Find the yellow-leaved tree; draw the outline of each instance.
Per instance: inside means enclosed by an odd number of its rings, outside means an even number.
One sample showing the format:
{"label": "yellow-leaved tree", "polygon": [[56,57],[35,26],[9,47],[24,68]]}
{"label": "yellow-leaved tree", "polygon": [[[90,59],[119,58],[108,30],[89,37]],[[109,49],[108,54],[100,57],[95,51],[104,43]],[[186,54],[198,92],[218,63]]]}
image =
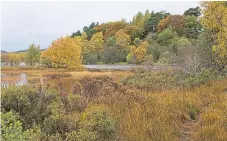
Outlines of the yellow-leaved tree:
{"label": "yellow-leaved tree", "polygon": [[212,48],[214,53],[218,55],[217,59],[218,61],[223,64],[227,64],[227,2],[225,1],[217,2],[213,1],[211,2],[204,2],[201,4],[203,8],[203,16],[201,19],[201,24],[207,29],[213,33],[214,37],[215,44]]}
{"label": "yellow-leaved tree", "polygon": [[77,36],[73,38],[66,36],[67,37],[62,37],[54,41],[53,42],[49,48],[42,54],[43,56],[44,57],[50,60],[51,60],[53,66],[55,67],[59,67],[71,69],[79,68],[81,65],[82,56],[81,55],[82,46],[81,37]]}
{"label": "yellow-leaved tree", "polygon": [[93,35],[89,43],[91,44],[91,46],[90,50],[92,50],[92,52],[99,52],[103,50],[103,44],[104,42],[103,37],[103,33],[101,32],[97,32],[97,33]]}
{"label": "yellow-leaved tree", "polygon": [[131,53],[134,57],[135,55],[136,63],[140,63],[143,62],[146,56],[147,49],[148,45],[147,41],[142,42],[137,48],[132,48]]}
{"label": "yellow-leaved tree", "polygon": [[131,41],[130,36],[124,32],[125,31],[121,29],[120,31],[119,29],[118,33],[117,31],[115,35],[117,44],[123,47],[127,47]]}

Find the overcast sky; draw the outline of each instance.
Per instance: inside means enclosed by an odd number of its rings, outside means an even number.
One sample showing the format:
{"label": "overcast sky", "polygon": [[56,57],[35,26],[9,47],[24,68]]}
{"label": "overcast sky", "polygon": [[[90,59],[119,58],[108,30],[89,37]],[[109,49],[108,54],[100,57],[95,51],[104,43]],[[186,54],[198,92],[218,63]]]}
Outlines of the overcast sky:
{"label": "overcast sky", "polygon": [[53,2],[55,1],[47,2],[43,1],[37,2],[31,2],[27,1],[21,2],[14,2],[12,1],[8,2],[4,1],[6,2],[2,2],[1,37],[1,46],[2,50],[9,51],[16,51],[20,50],[27,49],[30,44],[33,43],[40,45],[41,48],[46,48],[50,45],[52,41],[62,36],[66,35],[70,35],[74,32],[78,30],[82,30],[83,26],[88,25],[92,22],[97,22],[101,23],[104,22],[121,20],[123,18],[127,20],[127,21],[131,21],[132,18],[138,11],[145,12],[147,8],[150,12],[151,10],[158,11],[164,10],[173,14],[183,14],[184,11],[189,8],[198,6],[200,2],[194,1],[184,1],[166,2],[162,1],[156,2],[152,1],[148,2],[122,2],[118,1],[112,2],[106,2],[102,1],[98,2],[78,2],[74,1],[62,2]]}

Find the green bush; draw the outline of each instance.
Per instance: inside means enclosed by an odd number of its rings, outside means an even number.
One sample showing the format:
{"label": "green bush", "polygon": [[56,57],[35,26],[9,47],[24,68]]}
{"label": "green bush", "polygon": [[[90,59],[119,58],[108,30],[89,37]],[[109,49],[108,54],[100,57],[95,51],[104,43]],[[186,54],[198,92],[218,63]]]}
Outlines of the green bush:
{"label": "green bush", "polygon": [[79,139],[83,139],[85,135],[81,133],[85,133],[88,134],[89,132],[89,138],[92,137],[92,138],[96,137],[97,138],[93,141],[112,141],[116,139],[117,135],[117,126],[116,121],[112,118],[106,108],[100,107],[95,106],[88,109],[82,114],[80,125],[80,130],[78,136]]}
{"label": "green bush", "polygon": [[136,64],[137,62],[136,57],[130,53],[130,54],[127,55],[127,60],[128,64]]}
{"label": "green bush", "polygon": [[31,86],[19,86],[21,87],[14,86],[10,86],[2,89],[2,100],[1,105],[3,113],[4,112],[8,112],[11,110],[18,112],[21,119],[25,128],[30,128],[33,124],[37,124],[38,125],[42,123],[45,117],[47,117],[51,115],[50,110],[48,107],[56,98],[57,97],[57,93],[51,93],[55,91],[47,92],[43,93],[37,89]]}
{"label": "green bush", "polygon": [[41,57],[41,65],[44,67],[48,67],[48,68],[52,67],[52,61],[49,59],[45,57]]}
{"label": "green bush", "polygon": [[162,46],[169,46],[171,43],[173,39],[177,38],[178,34],[177,36],[177,33],[170,28],[168,28],[162,31],[162,32],[157,35],[157,40],[156,40],[158,44],[160,44]]}
{"label": "green bush", "polygon": [[128,53],[127,49],[117,45],[113,45],[115,46],[104,47],[104,49],[102,53],[101,54],[101,60],[105,63],[109,63],[124,62],[126,61],[126,56]]}
{"label": "green bush", "polygon": [[190,109],[189,112],[190,119],[195,120],[196,120],[196,117],[197,119],[198,114],[197,110],[194,109]]}
{"label": "green bush", "polygon": [[1,113],[1,140],[6,141],[27,141],[27,140],[31,141],[36,140],[37,132],[35,129],[31,129],[23,130],[22,124],[19,120],[19,117],[14,115],[11,111],[6,113]]}
{"label": "green bush", "polygon": [[67,122],[64,118],[63,116],[52,116],[47,118],[46,118],[43,123],[42,126],[42,128],[43,132],[47,134],[48,135],[53,135],[58,134],[63,135],[65,133],[70,131],[70,129]]}
{"label": "green bush", "polygon": [[98,54],[96,53],[91,53],[93,52],[89,53],[85,53],[83,56],[83,63],[86,64],[96,64],[98,61]]}
{"label": "green bush", "polygon": [[83,129],[79,129],[78,131],[73,131],[66,134],[66,141],[94,141],[98,140],[98,138],[95,132],[88,131]]}
{"label": "green bush", "polygon": [[156,44],[152,45],[149,45],[147,49],[147,53],[148,55],[152,55],[153,61],[156,62],[159,60],[161,54],[160,49],[160,45]]}
{"label": "green bush", "polygon": [[144,71],[144,68],[143,71],[137,72],[137,74],[129,77],[123,81],[123,84],[127,84],[132,85],[138,88],[145,90],[153,91],[154,90],[162,90],[163,88],[167,88],[186,87],[192,87],[197,86],[206,82],[213,79],[219,79],[224,77],[223,72],[219,72],[212,69],[205,69],[201,72],[198,74],[193,74],[187,73],[181,70],[165,70],[157,72],[158,71]]}

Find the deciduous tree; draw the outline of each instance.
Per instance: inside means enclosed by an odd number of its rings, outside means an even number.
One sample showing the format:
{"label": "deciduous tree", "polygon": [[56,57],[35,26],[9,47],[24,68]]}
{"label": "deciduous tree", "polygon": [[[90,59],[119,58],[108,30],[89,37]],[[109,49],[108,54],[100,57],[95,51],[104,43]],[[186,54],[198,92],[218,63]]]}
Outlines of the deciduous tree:
{"label": "deciduous tree", "polygon": [[41,56],[40,47],[38,46],[33,45],[35,44],[31,44],[29,48],[26,53],[26,58],[25,56],[26,60],[26,63],[31,66],[33,66],[37,64],[38,63],[40,63],[40,54]]}
{"label": "deciduous tree", "polygon": [[202,25],[212,33],[214,38],[215,43],[216,44],[212,46],[213,50],[214,53],[218,55],[217,60],[222,64],[227,64],[227,22],[227,2],[223,1],[221,2],[204,2],[202,3],[203,9],[203,16],[201,20]]}
{"label": "deciduous tree", "polygon": [[71,69],[78,68],[80,67],[82,58],[81,54],[82,46],[81,38],[79,37],[72,38],[67,36],[68,37],[62,37],[59,39],[55,40],[52,44],[44,54],[44,57],[46,57],[51,60],[54,66],[57,67],[62,67]]}
{"label": "deciduous tree", "polygon": [[183,33],[184,19],[184,17],[180,15],[171,15],[167,16],[164,20],[163,18],[159,23],[157,27],[158,28],[158,32],[160,32],[169,27],[170,27],[174,30],[180,35],[184,34]]}
{"label": "deciduous tree", "polygon": [[196,39],[201,32],[202,31],[202,27],[200,23],[197,18],[198,17],[192,16],[185,16],[184,19],[184,25],[183,29],[184,33],[183,34],[188,38],[192,38]]}
{"label": "deciduous tree", "polygon": [[200,7],[196,7],[194,8],[190,8],[184,12],[184,15],[187,16],[194,16],[199,17],[201,15],[201,11]]}
{"label": "deciduous tree", "polygon": [[144,29],[145,31],[145,35],[146,35],[150,32],[157,32],[157,25],[159,24],[160,20],[165,18],[165,17],[169,15],[170,14],[164,11],[160,11],[162,12],[152,12],[150,17],[149,18],[145,23]]}

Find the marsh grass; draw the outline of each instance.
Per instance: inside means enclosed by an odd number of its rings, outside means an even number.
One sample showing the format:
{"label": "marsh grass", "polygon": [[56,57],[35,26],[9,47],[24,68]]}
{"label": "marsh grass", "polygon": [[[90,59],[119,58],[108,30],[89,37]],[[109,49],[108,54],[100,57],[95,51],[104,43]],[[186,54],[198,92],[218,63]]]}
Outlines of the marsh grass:
{"label": "marsh grass", "polygon": [[[182,141],[186,140],[195,141],[227,141],[227,135],[227,80],[224,76],[212,81],[215,76],[210,71],[203,73],[197,78],[195,82],[188,81],[180,81],[185,84],[189,84],[190,87],[186,87],[182,85],[175,85],[177,81],[189,77],[177,72],[154,72],[147,74],[137,74],[133,77],[133,73],[125,71],[97,72],[91,72],[87,71],[81,72],[76,72],[72,71],[68,72],[55,72],[47,71],[41,75],[46,75],[46,78],[54,75],[55,77],[47,81],[44,87],[50,87],[59,92],[62,99],[64,99],[71,94],[78,94],[84,99],[83,101],[88,107],[99,106],[104,107],[110,111],[111,115],[117,122],[117,133],[116,140],[123,141]],[[129,85],[120,80],[127,78],[125,77],[129,76],[127,81],[131,81],[135,85]],[[40,75],[37,72],[30,75],[36,77]],[[74,118],[73,115],[64,115],[68,118]],[[69,80],[68,75],[72,76]],[[74,125],[73,122],[69,125]],[[147,84],[145,85],[138,85],[140,84]],[[69,91],[66,90],[68,86]]]}
{"label": "marsh grass", "polygon": [[106,84],[105,87],[93,102],[101,104],[111,109],[116,119],[118,119],[119,127],[119,140],[142,141],[155,141],[159,140],[164,141],[175,141],[188,139],[194,141],[223,141],[227,139],[226,119],[227,99],[226,91],[227,87],[227,79],[223,80],[219,80],[208,82],[203,85],[191,88],[171,89],[153,92],[143,92],[133,87],[123,86],[117,88],[117,89],[110,85]]}
{"label": "marsh grass", "polygon": [[1,83],[6,83],[13,84],[17,82],[20,78],[20,76],[18,75],[10,76],[6,75],[8,76],[3,76],[1,79]]}

